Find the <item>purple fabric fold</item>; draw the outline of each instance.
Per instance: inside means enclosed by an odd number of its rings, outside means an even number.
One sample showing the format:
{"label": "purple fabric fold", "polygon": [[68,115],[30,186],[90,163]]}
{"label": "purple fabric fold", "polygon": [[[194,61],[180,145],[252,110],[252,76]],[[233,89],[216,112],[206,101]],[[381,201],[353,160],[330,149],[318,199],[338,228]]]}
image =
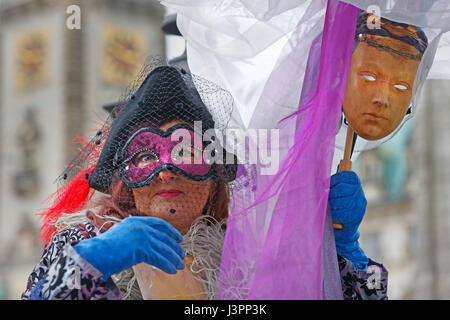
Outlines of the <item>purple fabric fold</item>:
{"label": "purple fabric fold", "polygon": [[343,292],[341,278],[337,256],[336,246],[330,208],[328,206],[325,219],[324,234],[322,247],[323,259],[322,263],[323,267],[322,271],[323,273],[323,300],[343,300]]}
{"label": "purple fabric fold", "polygon": [[[281,160],[279,171],[274,175],[268,176],[262,175],[261,166],[239,166],[224,245],[217,294],[218,299],[323,299],[322,245],[335,137],[351,58],[356,20],[357,9],[351,5],[329,0],[321,42],[315,41],[312,46],[320,46],[320,50],[311,50],[311,55],[320,52],[320,60],[310,55],[303,86],[302,95],[297,112],[279,122],[279,144],[270,140],[269,148],[277,145]],[[278,99],[290,71],[296,59],[303,59],[294,50],[271,75],[255,111],[270,116],[276,114],[276,110],[271,110],[270,102]]]}

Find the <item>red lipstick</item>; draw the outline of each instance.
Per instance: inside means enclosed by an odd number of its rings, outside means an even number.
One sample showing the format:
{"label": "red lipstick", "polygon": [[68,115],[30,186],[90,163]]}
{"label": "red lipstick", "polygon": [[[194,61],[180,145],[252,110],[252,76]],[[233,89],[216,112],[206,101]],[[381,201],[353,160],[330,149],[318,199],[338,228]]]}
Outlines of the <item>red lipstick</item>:
{"label": "red lipstick", "polygon": [[183,192],[178,190],[172,189],[168,190],[162,190],[158,191],[155,195],[160,196],[158,197],[168,198],[175,197],[183,193]]}

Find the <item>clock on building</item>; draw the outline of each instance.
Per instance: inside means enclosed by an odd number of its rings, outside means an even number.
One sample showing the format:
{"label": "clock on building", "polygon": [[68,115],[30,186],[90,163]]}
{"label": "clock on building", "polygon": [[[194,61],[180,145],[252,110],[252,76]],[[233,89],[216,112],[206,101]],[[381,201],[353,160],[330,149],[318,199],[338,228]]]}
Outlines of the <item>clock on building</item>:
{"label": "clock on building", "polygon": [[18,37],[16,51],[17,49],[16,59],[17,63],[16,80],[16,87],[20,89],[25,89],[42,83],[47,80],[48,73],[47,72],[47,56],[48,34],[44,29],[39,30],[23,34]]}
{"label": "clock on building", "polygon": [[102,70],[103,79],[106,83],[123,86],[127,86],[136,78],[143,60],[144,52],[144,36],[138,32],[134,31],[124,30],[113,27],[107,27],[104,31],[104,60]]}

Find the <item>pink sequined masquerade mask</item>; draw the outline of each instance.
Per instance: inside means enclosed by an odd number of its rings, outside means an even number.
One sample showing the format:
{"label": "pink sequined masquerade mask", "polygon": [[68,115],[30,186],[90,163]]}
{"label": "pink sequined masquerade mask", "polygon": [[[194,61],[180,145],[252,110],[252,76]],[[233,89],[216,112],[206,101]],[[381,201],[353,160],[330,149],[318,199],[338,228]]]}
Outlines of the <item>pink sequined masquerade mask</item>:
{"label": "pink sequined masquerade mask", "polygon": [[201,135],[195,132],[192,127],[186,124],[178,124],[165,131],[158,128],[150,127],[141,128],[132,135],[125,144],[117,158],[119,158],[119,171],[121,179],[130,187],[135,188],[150,184],[151,180],[162,170],[170,170],[178,173],[192,180],[201,181],[210,178],[213,172],[213,166],[207,152],[204,153],[205,147]]}

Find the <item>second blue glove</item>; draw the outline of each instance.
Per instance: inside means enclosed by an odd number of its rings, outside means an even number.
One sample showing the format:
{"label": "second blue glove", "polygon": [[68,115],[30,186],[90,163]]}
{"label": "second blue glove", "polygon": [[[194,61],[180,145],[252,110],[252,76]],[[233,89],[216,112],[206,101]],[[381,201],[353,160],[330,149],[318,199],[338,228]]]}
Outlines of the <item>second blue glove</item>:
{"label": "second blue glove", "polygon": [[341,230],[334,230],[337,253],[351,261],[357,270],[363,271],[367,269],[368,258],[360,247],[358,242],[359,236],[358,228],[363,219],[366,210],[367,202],[359,179],[355,172],[351,171],[343,171],[332,176],[330,184],[329,203],[333,222],[341,222],[345,228]]}

